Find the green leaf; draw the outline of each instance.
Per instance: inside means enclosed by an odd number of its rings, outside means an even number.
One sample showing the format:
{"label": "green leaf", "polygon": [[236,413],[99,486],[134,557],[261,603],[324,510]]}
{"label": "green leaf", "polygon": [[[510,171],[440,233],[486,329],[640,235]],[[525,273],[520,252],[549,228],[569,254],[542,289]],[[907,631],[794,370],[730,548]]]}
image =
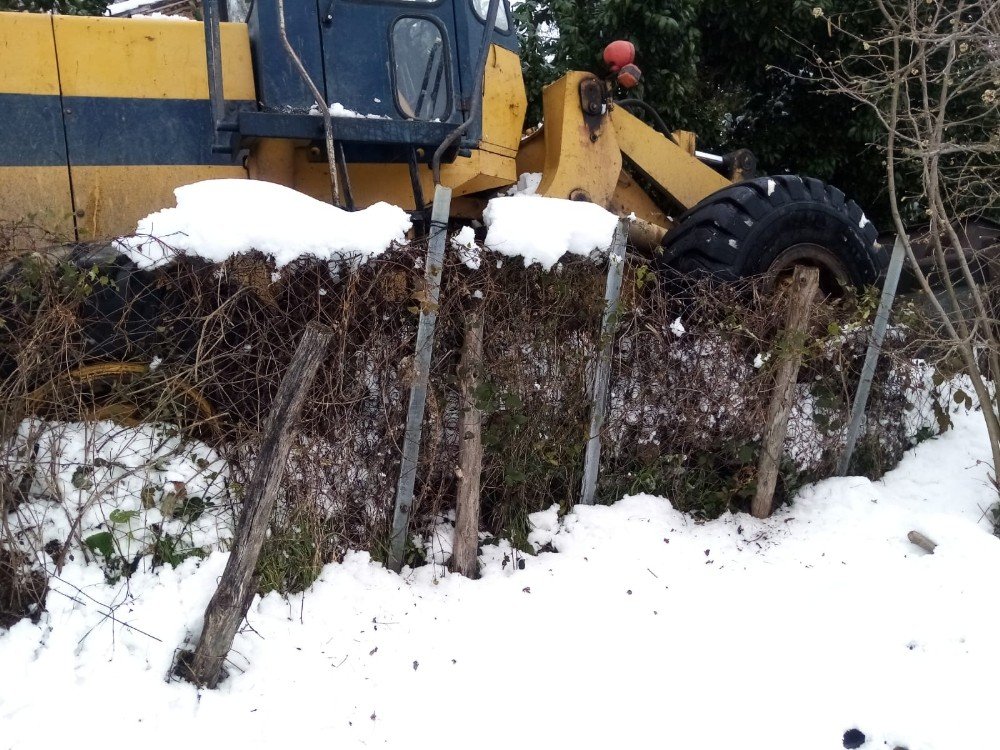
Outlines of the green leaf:
{"label": "green leaf", "polygon": [[523,483],[527,477],[523,471],[513,469],[506,471],[504,478],[505,485],[511,486]]}
{"label": "green leaf", "polygon": [[187,497],[175,512],[175,516],[180,517],[189,522],[197,520],[207,508],[212,507],[213,503],[209,501],[206,502],[201,496]]}
{"label": "green leaf", "polygon": [[140,512],[136,510],[127,511],[119,509],[115,509],[110,513],[109,517],[110,523],[118,525],[125,524],[138,517]]}
{"label": "green leaf", "polygon": [[476,405],[481,411],[489,412],[493,410],[493,399],[496,393],[494,386],[489,381],[485,381],[478,384],[473,394]]}
{"label": "green leaf", "polygon": [[93,487],[93,483],[90,477],[93,471],[93,467],[80,465],[76,468],[72,476],[71,482],[74,487],[81,490],[88,490]]}
{"label": "green leaf", "polygon": [[106,531],[94,534],[84,539],[85,545],[93,552],[101,555],[106,558],[111,558],[114,554],[114,542],[112,534]]}

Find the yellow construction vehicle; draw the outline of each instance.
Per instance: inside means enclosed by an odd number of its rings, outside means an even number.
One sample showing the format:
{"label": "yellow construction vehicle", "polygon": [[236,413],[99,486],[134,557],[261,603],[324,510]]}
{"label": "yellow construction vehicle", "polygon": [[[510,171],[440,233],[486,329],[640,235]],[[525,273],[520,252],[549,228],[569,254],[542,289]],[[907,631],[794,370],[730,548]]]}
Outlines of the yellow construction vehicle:
{"label": "yellow construction vehicle", "polygon": [[528,172],[541,173],[540,195],[596,202],[621,215],[634,214],[633,243],[659,252],[660,263],[728,279],[803,263],[819,266],[827,288],[858,286],[875,282],[882,262],[874,230],[856,204],[817,180],[792,176],[755,178],[752,154],[742,151],[722,157],[698,152],[694,134],[649,126],[632,112],[643,103],[614,97],[639,77],[630,43],[614,43],[606,51],[607,72],[571,72],[544,90],[544,123],[523,138],[526,97],[508,0],[328,0],[284,6],[283,0],[204,0],[204,21],[100,18],[0,13],[0,219],[25,219],[53,237],[87,241],[130,233],[141,217],[173,203],[172,190],[184,184],[219,176],[273,181],[353,210],[384,200],[425,217],[435,183],[452,189],[451,216],[478,219],[487,200]]}

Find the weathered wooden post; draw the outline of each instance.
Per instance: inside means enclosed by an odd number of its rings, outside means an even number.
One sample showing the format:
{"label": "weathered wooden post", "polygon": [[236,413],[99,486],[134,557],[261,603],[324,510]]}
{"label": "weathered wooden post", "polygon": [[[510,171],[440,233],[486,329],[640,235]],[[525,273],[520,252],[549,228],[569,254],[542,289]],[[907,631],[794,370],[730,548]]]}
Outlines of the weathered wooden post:
{"label": "weathered wooden post", "polygon": [[474,301],[475,307],[468,313],[465,333],[458,373],[460,392],[459,441],[458,487],[455,532],[450,570],[470,578],[479,577],[478,552],[480,513],[480,482],[483,458],[482,427],[483,414],[476,401],[476,391],[479,385],[483,351],[483,339],[484,323],[481,307]]}
{"label": "weathered wooden post", "polygon": [[756,493],[751,506],[751,513],[758,518],[767,518],[772,512],[773,500],[790,414],[794,401],[794,393],[802,358],[802,348],[816,293],[818,289],[819,269],[796,266],[789,295],[790,299],[784,335],[785,347],[778,362],[774,390],[768,412],[758,466],[758,477]]}
{"label": "weathered wooden post", "polygon": [[217,589],[206,609],[202,633],[194,651],[184,651],[178,657],[174,673],[200,686],[215,688],[223,674],[223,663],[232,646],[237,629],[245,617],[256,590],[255,569],[285,469],[287,456],[291,446],[291,429],[300,414],[306,395],[333,337],[333,332],[327,327],[312,322],[307,327],[274,399],[266,425],[258,459],[247,489],[230,557]]}
{"label": "weathered wooden post", "polygon": [[614,339],[618,321],[618,308],[626,251],[627,227],[626,220],[621,220],[616,228],[608,255],[609,266],[605,294],[605,307],[602,319],[600,346],[593,387],[591,417],[586,448],[580,503],[586,505],[594,505],[600,464],[601,444],[601,433],[604,423],[611,368]]}

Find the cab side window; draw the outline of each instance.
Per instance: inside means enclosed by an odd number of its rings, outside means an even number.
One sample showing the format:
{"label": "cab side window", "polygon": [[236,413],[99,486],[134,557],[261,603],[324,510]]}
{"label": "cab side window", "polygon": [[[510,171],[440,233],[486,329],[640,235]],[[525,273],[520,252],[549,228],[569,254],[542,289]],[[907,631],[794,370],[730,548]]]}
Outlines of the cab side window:
{"label": "cab side window", "polygon": [[444,120],[449,113],[451,97],[448,70],[448,50],[441,31],[437,24],[425,18],[404,17],[396,21],[392,29],[392,50],[396,104],[407,118],[422,120]]}
{"label": "cab side window", "polygon": [[[499,0],[499,5],[495,27],[499,31],[504,32],[508,32],[510,28],[504,0]],[[489,10],[490,0],[471,0],[474,9],[477,15],[481,20],[485,21]]]}
{"label": "cab side window", "polygon": [[228,14],[227,19],[232,22],[245,23],[249,14],[250,7],[253,0],[226,0],[226,7]]}

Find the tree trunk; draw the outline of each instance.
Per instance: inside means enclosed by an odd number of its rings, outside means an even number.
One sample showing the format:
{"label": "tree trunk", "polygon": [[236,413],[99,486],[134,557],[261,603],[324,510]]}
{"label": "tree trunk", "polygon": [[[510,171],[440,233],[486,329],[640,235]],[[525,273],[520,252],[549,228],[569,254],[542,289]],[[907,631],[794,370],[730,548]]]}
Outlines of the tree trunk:
{"label": "tree trunk", "polygon": [[469,314],[459,369],[460,394],[458,492],[455,533],[450,570],[470,578],[479,578],[478,550],[480,513],[480,480],[483,455],[482,434],[482,411],[475,402],[483,351],[483,316],[478,310]]}
{"label": "tree trunk", "polygon": [[255,569],[284,472],[291,441],[291,430],[299,415],[309,388],[332,340],[333,332],[327,327],[312,323],[307,327],[273,402],[264,432],[259,456],[248,486],[231,553],[217,590],[206,609],[202,633],[194,652],[181,652],[174,673],[200,686],[215,688],[223,674],[223,664],[256,591]]}
{"label": "tree trunk", "polygon": [[819,281],[819,269],[796,266],[794,274],[784,337],[785,350],[781,355],[778,364],[774,391],[768,413],[758,467],[758,478],[756,492],[751,508],[752,514],[758,518],[767,518],[772,512],[773,500],[790,413],[794,400],[794,392],[802,357],[802,347]]}

